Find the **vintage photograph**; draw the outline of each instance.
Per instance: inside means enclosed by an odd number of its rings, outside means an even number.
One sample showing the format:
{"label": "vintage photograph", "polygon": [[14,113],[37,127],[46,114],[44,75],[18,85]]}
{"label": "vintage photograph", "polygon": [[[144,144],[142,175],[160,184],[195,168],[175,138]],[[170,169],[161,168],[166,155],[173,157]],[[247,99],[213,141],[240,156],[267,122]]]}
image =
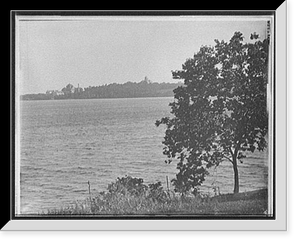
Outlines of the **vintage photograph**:
{"label": "vintage photograph", "polygon": [[226,15],[185,15],[117,14],[59,14],[51,11],[51,14],[16,14],[15,31],[15,139],[14,206],[15,216],[53,217],[134,218],[240,218],[274,218],[274,120],[274,14]]}

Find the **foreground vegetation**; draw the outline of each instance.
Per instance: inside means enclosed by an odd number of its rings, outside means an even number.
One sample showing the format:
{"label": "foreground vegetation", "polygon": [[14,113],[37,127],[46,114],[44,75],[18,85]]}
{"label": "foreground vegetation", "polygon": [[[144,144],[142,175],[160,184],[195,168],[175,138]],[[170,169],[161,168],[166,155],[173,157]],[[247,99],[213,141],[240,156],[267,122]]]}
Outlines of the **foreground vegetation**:
{"label": "foreground vegetation", "polygon": [[127,176],[122,178],[118,178],[114,183],[110,184],[105,192],[101,192],[96,196],[91,196],[85,200],[63,208],[48,210],[47,215],[182,215],[186,214],[201,215],[266,215],[266,211],[268,206],[267,199],[267,189],[244,193],[220,195],[211,197],[207,195],[201,194],[192,195],[188,194],[178,194],[169,190],[165,191],[160,182],[147,185],[143,183],[143,179]]}

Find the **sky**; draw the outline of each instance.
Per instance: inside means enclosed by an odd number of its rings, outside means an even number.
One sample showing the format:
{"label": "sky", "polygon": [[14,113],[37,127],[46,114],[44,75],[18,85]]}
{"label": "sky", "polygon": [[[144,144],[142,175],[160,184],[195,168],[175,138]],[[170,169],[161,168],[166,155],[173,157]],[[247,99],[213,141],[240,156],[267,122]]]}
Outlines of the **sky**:
{"label": "sky", "polygon": [[235,18],[197,17],[134,17],[124,16],[122,17],[73,17],[49,18],[22,20],[18,21],[18,37],[17,48],[19,67],[16,83],[21,94],[38,93],[44,93],[48,90],[60,90],[69,83],[84,88],[90,86],[97,86],[111,83],[140,82],[146,75],[152,82],[179,82],[172,78],[171,70],[179,70],[184,62],[198,52],[202,45],[214,45],[214,39],[229,41],[236,30],[243,33],[245,41],[249,41],[250,34],[256,32],[264,39],[266,35],[266,19],[259,17]]}

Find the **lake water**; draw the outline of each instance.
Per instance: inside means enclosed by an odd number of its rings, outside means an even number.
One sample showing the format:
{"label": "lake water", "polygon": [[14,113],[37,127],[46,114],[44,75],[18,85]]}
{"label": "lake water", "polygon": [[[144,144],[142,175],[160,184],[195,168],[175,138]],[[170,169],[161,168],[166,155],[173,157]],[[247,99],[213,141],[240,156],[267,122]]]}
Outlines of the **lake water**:
{"label": "lake water", "polygon": [[[82,200],[88,197],[88,181],[90,182],[92,195],[106,189],[108,184],[125,175],[142,178],[149,184],[160,180],[166,188],[166,176],[171,180],[176,174],[176,163],[164,164],[163,141],[165,126],[155,127],[155,121],[165,116],[169,116],[170,107],[168,105],[173,99],[172,97],[162,98],[103,99],[74,100],[21,101],[21,140],[20,167],[20,214],[38,213],[53,208],[58,208],[72,204],[77,200]],[[254,190],[267,187],[268,177],[267,152],[250,155],[245,159],[243,164],[239,164],[240,186],[240,191]],[[233,192],[233,171],[230,163],[225,162],[216,169],[213,169],[202,188],[204,192],[212,192],[212,184],[220,187],[221,193]]]}

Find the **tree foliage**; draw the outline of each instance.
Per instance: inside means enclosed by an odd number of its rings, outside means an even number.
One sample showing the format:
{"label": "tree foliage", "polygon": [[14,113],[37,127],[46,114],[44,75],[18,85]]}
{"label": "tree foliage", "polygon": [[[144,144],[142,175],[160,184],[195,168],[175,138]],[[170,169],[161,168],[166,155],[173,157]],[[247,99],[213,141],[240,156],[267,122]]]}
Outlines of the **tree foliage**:
{"label": "tree foliage", "polygon": [[164,140],[164,153],[168,158],[168,164],[175,158],[179,160],[177,167],[179,172],[173,182],[177,191],[184,192],[192,189],[195,191],[204,180],[210,167],[217,166],[225,160],[232,162],[234,173],[234,193],[239,192],[237,161],[242,162],[246,151],[265,150],[267,143],[265,138],[268,130],[267,95],[268,40],[261,41],[256,33],[252,34],[250,43],[245,43],[242,33],[236,31],[229,42],[215,40],[215,46],[202,46],[196,54],[182,65],[182,70],[172,71],[173,79],[184,79],[184,85],[174,89],[174,102],[170,104],[172,117],[166,117],[156,121],[156,125],[165,124],[166,128]]}

